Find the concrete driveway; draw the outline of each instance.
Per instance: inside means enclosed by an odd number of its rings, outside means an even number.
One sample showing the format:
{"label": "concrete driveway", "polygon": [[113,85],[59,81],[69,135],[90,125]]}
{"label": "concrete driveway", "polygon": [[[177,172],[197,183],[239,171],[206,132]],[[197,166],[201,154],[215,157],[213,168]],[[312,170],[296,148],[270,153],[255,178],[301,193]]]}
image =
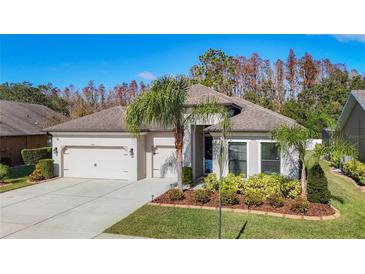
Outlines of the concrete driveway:
{"label": "concrete driveway", "polygon": [[130,214],[150,200],[152,195],[157,196],[169,188],[170,184],[174,183],[175,179],[146,179],[136,182],[115,180],[66,178],[61,178],[40,184],[11,191],[0,194],[0,238],[94,238],[116,222]]}

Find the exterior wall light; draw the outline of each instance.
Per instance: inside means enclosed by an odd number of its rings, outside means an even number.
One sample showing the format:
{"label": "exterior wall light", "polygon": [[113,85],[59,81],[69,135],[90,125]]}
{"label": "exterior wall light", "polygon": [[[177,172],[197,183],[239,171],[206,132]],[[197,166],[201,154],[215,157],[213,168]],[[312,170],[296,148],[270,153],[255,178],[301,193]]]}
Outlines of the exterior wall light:
{"label": "exterior wall light", "polygon": [[134,156],[134,151],[132,147],[129,151],[130,156],[133,158]]}
{"label": "exterior wall light", "polygon": [[58,155],[58,148],[56,147],[54,147],[53,151],[56,156]]}

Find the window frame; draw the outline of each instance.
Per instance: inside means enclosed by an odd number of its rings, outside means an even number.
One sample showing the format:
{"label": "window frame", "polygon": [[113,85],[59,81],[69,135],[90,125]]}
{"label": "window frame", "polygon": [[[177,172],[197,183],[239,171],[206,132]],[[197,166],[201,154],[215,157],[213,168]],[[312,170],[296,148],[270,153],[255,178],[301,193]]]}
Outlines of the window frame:
{"label": "window frame", "polygon": [[[259,155],[258,160],[258,167],[259,173],[262,173],[262,144],[265,143],[273,143],[277,144],[278,142],[274,140],[257,140],[258,143],[259,141],[258,150]],[[278,160],[279,162],[279,174],[283,174],[282,165],[283,167],[282,162],[283,159],[281,151],[279,148],[279,155],[280,159]]]}
{"label": "window frame", "polygon": [[229,165],[230,160],[229,159],[229,145],[232,143],[245,143],[246,145],[246,167],[245,178],[248,178],[249,176],[249,146],[250,140],[231,139],[230,139],[228,140],[227,141],[227,160],[226,171],[227,169],[226,175],[230,172]]}

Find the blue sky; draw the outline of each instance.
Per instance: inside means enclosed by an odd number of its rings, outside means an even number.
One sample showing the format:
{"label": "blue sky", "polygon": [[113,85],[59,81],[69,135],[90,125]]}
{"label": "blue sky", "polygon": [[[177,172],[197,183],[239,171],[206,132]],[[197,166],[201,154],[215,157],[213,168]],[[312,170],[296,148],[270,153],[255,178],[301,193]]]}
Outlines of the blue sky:
{"label": "blue sky", "polygon": [[34,84],[51,83],[62,88],[72,83],[79,88],[83,86],[90,80],[94,80],[96,84],[102,83],[107,87],[126,81],[134,80],[148,82],[155,77],[165,74],[188,74],[191,66],[198,63],[198,57],[210,48],[221,49],[231,55],[249,55],[254,52],[258,53],[261,57],[274,61],[278,58],[286,59],[289,49],[293,48],[298,57],[307,52],[311,53],[315,58],[329,58],[335,63],[344,63],[348,68],[355,68],[361,73],[365,73],[365,35],[336,36],[330,35],[0,35],[1,66],[0,71],[0,82],[19,82],[28,81]]}

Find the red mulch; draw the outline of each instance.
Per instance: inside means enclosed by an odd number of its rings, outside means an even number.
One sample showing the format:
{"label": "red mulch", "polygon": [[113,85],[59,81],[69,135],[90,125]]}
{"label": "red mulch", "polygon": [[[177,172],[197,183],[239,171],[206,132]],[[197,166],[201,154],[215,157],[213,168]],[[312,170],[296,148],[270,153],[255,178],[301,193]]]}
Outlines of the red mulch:
{"label": "red mulch", "polygon": [[[294,212],[290,209],[293,202],[293,199],[284,199],[284,207],[276,208],[272,206],[267,202],[263,203],[261,206],[257,207],[254,206],[249,208],[246,204],[243,203],[243,199],[244,195],[239,194],[239,204],[227,206],[222,206],[226,208],[248,209],[278,213],[295,215],[316,216],[325,216],[332,215],[336,212],[329,205],[317,203],[309,203],[308,211],[304,214]],[[218,203],[218,197],[217,193],[211,193],[211,198],[209,202],[205,204],[197,203],[192,197],[193,190],[184,190],[184,199],[179,201],[171,201],[166,193],[166,192],[152,201],[153,203],[172,204],[193,205],[198,206],[205,205],[203,206],[217,207]]]}
{"label": "red mulch", "polygon": [[0,181],[0,188],[1,186],[5,186],[9,184],[11,184],[6,182]]}

